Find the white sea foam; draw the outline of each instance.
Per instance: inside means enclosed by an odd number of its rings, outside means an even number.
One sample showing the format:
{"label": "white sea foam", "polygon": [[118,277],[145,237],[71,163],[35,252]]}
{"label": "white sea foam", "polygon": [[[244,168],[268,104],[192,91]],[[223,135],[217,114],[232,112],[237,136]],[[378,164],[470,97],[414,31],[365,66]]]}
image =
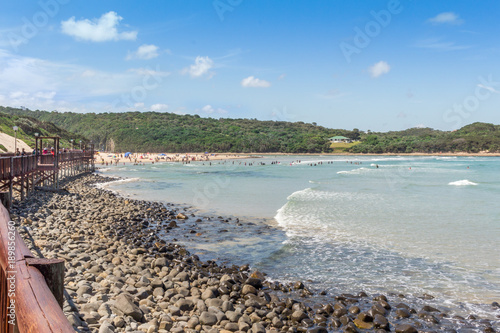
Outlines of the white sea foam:
{"label": "white sea foam", "polygon": [[140,181],[140,179],[138,178],[128,178],[124,179],[118,179],[114,181],[103,183],[96,184],[96,187],[99,188],[105,188],[111,185],[122,183],[133,182]]}
{"label": "white sea foam", "polygon": [[337,174],[360,174],[372,170],[368,168],[360,167],[362,168],[355,169],[348,171],[338,171]]}
{"label": "white sea foam", "polygon": [[479,184],[473,182],[466,179],[464,180],[460,180],[448,183],[448,185],[459,186],[467,186],[472,185],[474,186]]}
{"label": "white sea foam", "polygon": [[106,172],[112,169],[110,168],[99,168],[94,172],[99,173],[101,173]]}

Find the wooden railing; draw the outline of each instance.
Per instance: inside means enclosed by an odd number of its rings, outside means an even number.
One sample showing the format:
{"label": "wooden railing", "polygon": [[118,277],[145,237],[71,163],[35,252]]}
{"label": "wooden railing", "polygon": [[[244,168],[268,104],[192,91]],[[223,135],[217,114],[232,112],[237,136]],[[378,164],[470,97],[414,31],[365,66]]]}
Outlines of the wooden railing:
{"label": "wooden railing", "polygon": [[[5,207],[0,204],[0,328],[0,332],[18,332],[22,333],[29,332],[37,333],[52,332],[75,332],[65,316],[61,308],[63,283],[61,275],[64,271],[64,262],[60,260],[40,259],[33,256],[18,233]],[[55,298],[54,293],[58,295],[59,303]],[[47,285],[47,280],[51,286]]]}
{"label": "wooden railing", "polygon": [[[64,260],[54,259],[35,258],[17,232],[14,223],[10,219],[8,211],[3,204],[0,204],[0,333],[29,332],[37,333],[52,332],[75,332],[62,311],[64,280]],[[38,186],[48,182],[57,188],[59,176],[71,176],[82,171],[93,171],[93,150],[87,151],[74,150],[54,155],[46,154],[18,156],[0,156],[0,197],[6,205],[10,204],[14,189],[20,193],[21,200]]]}
{"label": "wooden railing", "polygon": [[80,150],[74,150],[57,154],[45,154],[18,156],[8,155],[0,156],[0,192],[9,192],[11,199],[15,191],[20,194],[22,200],[33,191],[36,186],[51,186],[57,189],[60,178],[67,176],[72,176],[82,172],[94,170],[94,161],[93,150],[84,151]]}

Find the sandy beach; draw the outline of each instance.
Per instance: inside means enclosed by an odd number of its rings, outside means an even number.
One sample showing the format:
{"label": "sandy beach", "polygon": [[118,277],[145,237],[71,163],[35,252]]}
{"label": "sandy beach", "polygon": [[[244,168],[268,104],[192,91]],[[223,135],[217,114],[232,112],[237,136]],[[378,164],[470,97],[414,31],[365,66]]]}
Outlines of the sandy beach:
{"label": "sandy beach", "polygon": [[96,165],[107,165],[114,164],[112,165],[135,164],[147,164],[167,162],[178,162],[182,163],[198,161],[203,161],[207,162],[219,160],[238,159],[255,157],[248,154],[230,153],[215,153],[211,154],[197,153],[169,153],[165,154],[153,153],[135,153],[131,154],[98,152],[95,156]]}
{"label": "sandy beach", "polygon": [[124,153],[118,153],[100,152],[95,154],[96,165],[100,166],[105,165],[142,164],[146,164],[168,162],[178,162],[182,163],[198,161],[216,161],[234,159],[257,158],[264,156],[349,156],[353,157],[358,156],[442,156],[452,157],[454,156],[461,157],[500,157],[500,154],[487,152],[473,153],[460,152],[454,153],[402,153],[364,154],[342,153],[318,153],[310,154],[302,153],[298,154],[282,153],[212,153],[208,154],[200,153],[169,153],[165,154],[153,153],[137,153],[131,154],[126,157]]}

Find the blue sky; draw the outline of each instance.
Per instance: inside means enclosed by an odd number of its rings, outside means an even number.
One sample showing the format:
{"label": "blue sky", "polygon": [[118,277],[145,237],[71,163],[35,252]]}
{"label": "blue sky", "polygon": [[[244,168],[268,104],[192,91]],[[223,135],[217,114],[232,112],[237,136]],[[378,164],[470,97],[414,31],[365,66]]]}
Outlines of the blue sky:
{"label": "blue sky", "polygon": [[202,1],[183,0],[138,2],[134,1],[19,0],[0,4],[0,105],[52,111],[96,112],[153,111],[197,114],[201,116],[315,122],[326,127],[380,131],[397,130],[420,126],[451,130],[478,121],[500,124],[500,25],[497,18],[500,8],[499,1],[292,1],[228,0]]}

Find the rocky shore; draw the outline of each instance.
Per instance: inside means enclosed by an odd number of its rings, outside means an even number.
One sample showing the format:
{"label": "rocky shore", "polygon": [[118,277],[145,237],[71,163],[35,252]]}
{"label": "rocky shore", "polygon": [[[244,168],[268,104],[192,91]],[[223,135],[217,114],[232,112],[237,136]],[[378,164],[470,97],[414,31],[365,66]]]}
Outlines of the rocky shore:
{"label": "rocky shore", "polygon": [[[116,332],[308,332],[494,332],[499,331],[499,321],[477,318],[472,314],[466,318],[448,315],[444,310],[426,305],[417,307],[401,294],[395,299],[386,295],[368,295],[362,291],[358,294],[327,295],[328,302],[314,302],[315,294],[323,292],[310,290],[300,281],[286,284],[268,281],[263,273],[251,270],[248,266],[222,266],[213,261],[204,262],[167,236],[158,237],[159,232],[175,228],[189,220],[197,218],[180,207],[119,197],[110,191],[97,188],[93,185],[111,180],[97,175],[86,175],[67,181],[60,192],[39,192],[20,203],[15,203],[11,211],[12,218],[19,224],[18,230],[33,253],[49,258],[61,258],[66,260],[65,288],[67,292],[63,310],[77,332]],[[492,314],[500,309],[498,303],[492,303]]]}

